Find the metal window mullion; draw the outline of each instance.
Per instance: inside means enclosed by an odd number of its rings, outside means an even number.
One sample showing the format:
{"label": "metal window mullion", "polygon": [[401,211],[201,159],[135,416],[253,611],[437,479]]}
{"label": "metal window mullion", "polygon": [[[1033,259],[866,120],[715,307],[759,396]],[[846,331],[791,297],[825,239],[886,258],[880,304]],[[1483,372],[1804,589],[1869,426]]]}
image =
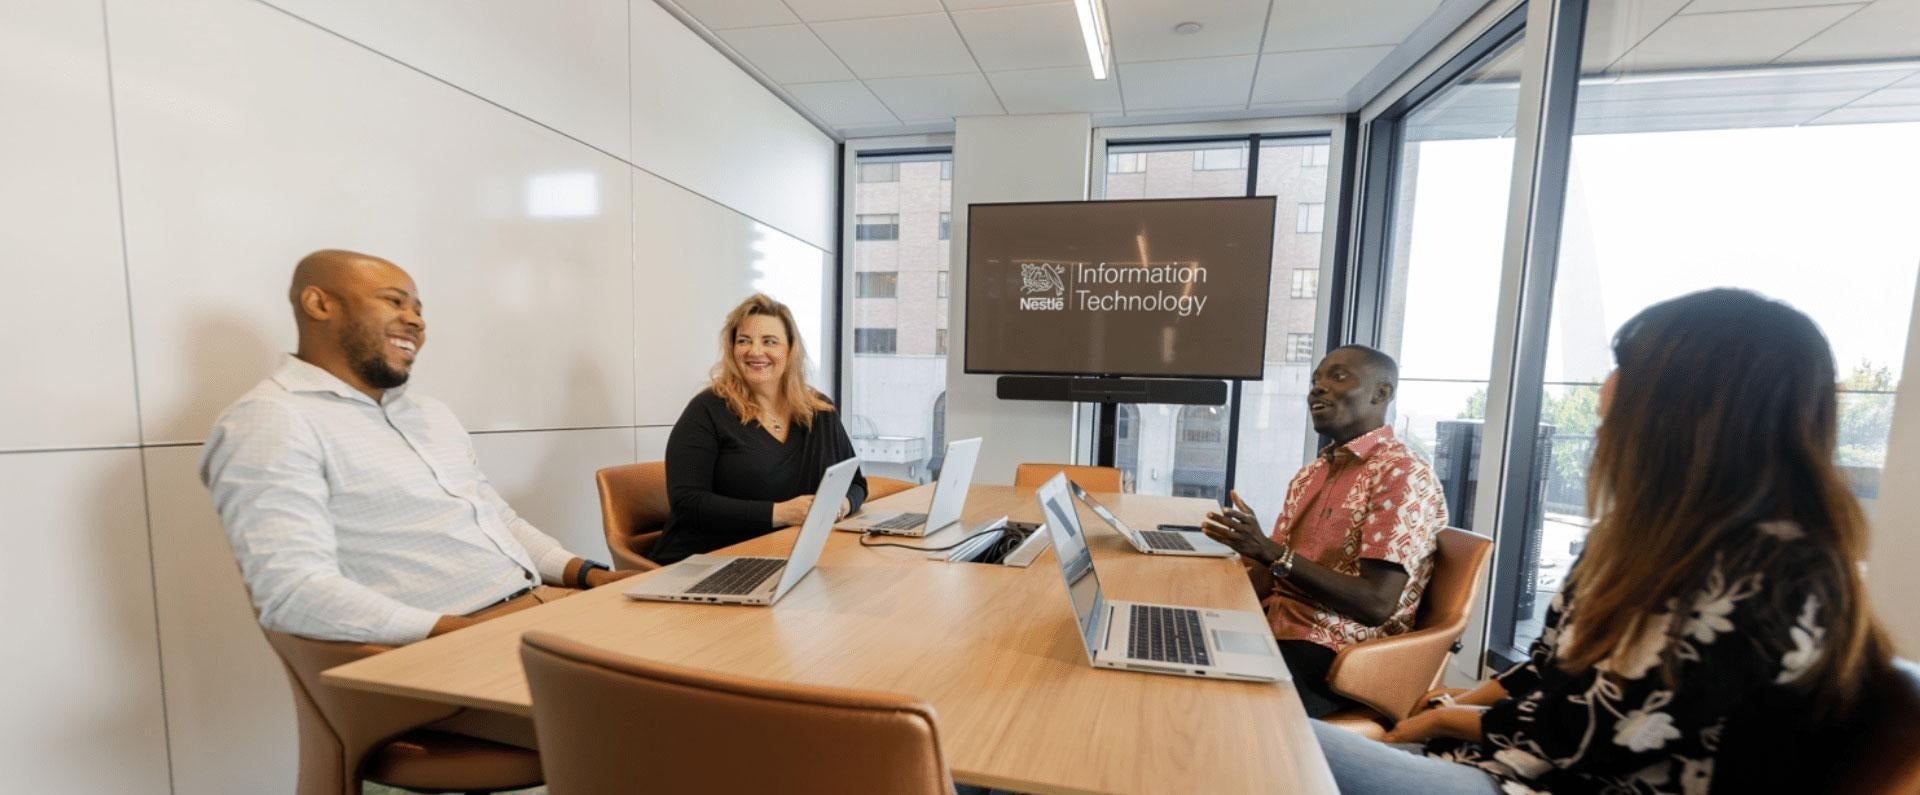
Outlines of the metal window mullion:
{"label": "metal window mullion", "polygon": [[1529,4],[1513,177],[1493,360],[1480,461],[1474,530],[1496,538],[1491,587],[1480,644],[1484,664],[1487,650],[1504,651],[1512,645],[1517,585],[1523,562],[1520,558],[1528,516],[1529,486],[1538,467],[1537,442],[1553,290],[1563,220],[1582,43],[1588,0],[1533,0]]}

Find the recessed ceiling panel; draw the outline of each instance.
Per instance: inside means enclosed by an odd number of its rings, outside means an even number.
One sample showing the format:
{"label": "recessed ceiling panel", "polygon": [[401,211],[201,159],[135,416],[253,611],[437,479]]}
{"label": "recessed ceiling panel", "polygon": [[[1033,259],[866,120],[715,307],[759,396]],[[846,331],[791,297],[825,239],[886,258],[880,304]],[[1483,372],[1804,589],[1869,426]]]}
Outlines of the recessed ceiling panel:
{"label": "recessed ceiling panel", "polygon": [[814,30],[854,73],[862,79],[953,74],[979,70],[946,14],[926,15],[821,23],[813,26]]}

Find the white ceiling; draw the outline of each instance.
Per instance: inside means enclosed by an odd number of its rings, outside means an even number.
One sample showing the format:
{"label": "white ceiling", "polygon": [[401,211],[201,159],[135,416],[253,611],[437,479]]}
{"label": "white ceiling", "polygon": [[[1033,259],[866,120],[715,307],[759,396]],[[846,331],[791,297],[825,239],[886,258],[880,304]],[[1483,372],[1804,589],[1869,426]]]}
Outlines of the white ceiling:
{"label": "white ceiling", "polygon": [[[1920,121],[1920,0],[1594,0],[1586,32],[1576,130],[1581,133]],[[1519,61],[1512,53],[1483,69],[1482,80],[1453,92],[1417,114],[1408,133],[1419,139],[1512,136]]]}
{"label": "white ceiling", "polygon": [[[658,0],[820,124],[842,138],[951,129],[955,116],[1071,112],[1093,112],[1098,124],[1343,112],[1356,109],[1487,0],[1106,0],[1115,69],[1107,81],[1092,80],[1072,0]],[[1177,34],[1173,27],[1189,20],[1203,25],[1197,33]]]}
{"label": "white ceiling", "polygon": [[[1115,73],[1105,82],[1091,79],[1072,0],[657,0],[818,123],[841,138],[951,129],[954,116],[1089,111],[1101,125],[1348,112],[1361,106],[1478,9],[1487,0],[1105,0],[1112,36]],[[1584,46],[1583,130],[1822,123],[1920,119],[1920,0],[1593,0]],[[1483,83],[1426,116],[1426,133],[1439,137],[1511,134],[1511,101],[1518,55],[1485,70]],[[1178,35],[1176,24],[1201,22],[1201,31]]]}

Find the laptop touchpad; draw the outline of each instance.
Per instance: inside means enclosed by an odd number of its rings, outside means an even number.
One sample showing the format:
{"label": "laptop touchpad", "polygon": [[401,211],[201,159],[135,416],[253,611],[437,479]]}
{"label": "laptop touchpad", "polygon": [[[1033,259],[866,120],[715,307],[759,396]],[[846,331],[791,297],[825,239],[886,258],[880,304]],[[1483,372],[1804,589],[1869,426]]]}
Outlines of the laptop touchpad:
{"label": "laptop touchpad", "polygon": [[1251,633],[1217,629],[1213,631],[1216,646],[1219,652],[1263,656],[1272,656],[1274,652],[1265,637]]}

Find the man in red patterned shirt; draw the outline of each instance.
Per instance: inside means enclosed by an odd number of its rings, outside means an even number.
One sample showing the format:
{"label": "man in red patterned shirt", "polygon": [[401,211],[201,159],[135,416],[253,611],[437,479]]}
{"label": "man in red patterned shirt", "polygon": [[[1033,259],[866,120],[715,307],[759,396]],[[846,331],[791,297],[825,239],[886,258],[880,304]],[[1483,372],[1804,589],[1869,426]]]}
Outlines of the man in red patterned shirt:
{"label": "man in red patterned shirt", "polygon": [[1360,641],[1410,630],[1431,571],[1437,535],[1448,521],[1442,490],[1430,467],[1395,437],[1385,418],[1397,384],[1397,364],[1385,353],[1363,346],[1346,346],[1330,352],[1314,371],[1308,401],[1315,431],[1334,440],[1291,479],[1280,516],[1268,534],[1250,508],[1233,493],[1232,506],[1208,515],[1202,529],[1210,536],[1234,548],[1246,562],[1253,587],[1262,596],[1270,624],[1309,715],[1317,718],[1351,703],[1328,688],[1324,679],[1338,650]]}

